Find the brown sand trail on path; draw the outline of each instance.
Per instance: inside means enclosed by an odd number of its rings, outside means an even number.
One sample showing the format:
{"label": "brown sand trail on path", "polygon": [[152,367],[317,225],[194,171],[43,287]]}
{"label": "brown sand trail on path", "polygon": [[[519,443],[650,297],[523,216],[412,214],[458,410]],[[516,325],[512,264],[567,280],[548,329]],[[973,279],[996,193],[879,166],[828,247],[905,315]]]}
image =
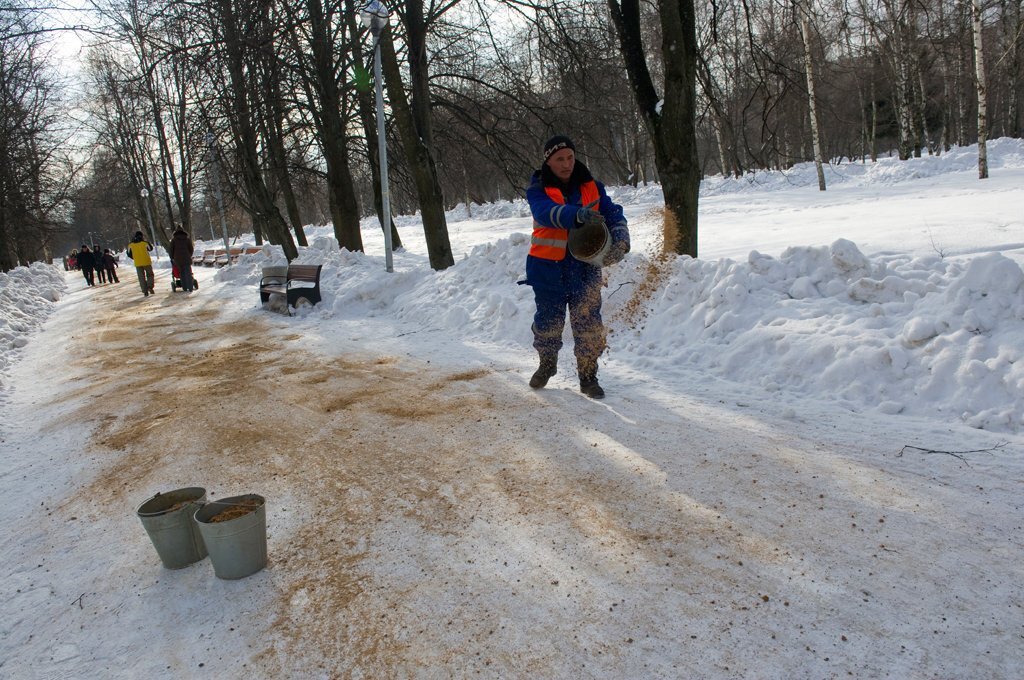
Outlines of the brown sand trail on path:
{"label": "brown sand trail on path", "polygon": [[[393,356],[325,358],[302,350],[302,335],[287,330],[287,318],[267,313],[229,322],[219,317],[216,300],[159,292],[147,299],[126,293],[124,285],[96,289],[94,299],[105,311],[71,341],[73,396],[85,402],[67,418],[94,427],[95,454],[102,459],[102,470],[68,502],[82,504],[100,499],[111,507],[129,507],[154,490],[197,484],[220,496],[252,492],[268,497],[271,570],[284,574],[285,587],[273,619],[284,648],[265,651],[263,662],[271,669],[297,640],[329,657],[339,640],[338,621],[363,620],[367,625],[345,634],[347,664],[389,668],[398,654],[373,627],[378,611],[343,612],[360,593],[366,576],[360,572],[368,532],[391,513],[405,514],[431,532],[451,534],[467,521],[449,499],[436,495],[439,487],[473,467],[461,445],[466,431],[487,429],[495,416],[491,391],[466,387],[492,373],[485,368],[451,374],[410,369]],[[289,612],[295,592],[307,594],[310,601],[294,618]],[[283,505],[301,520],[274,517]],[[96,517],[105,510],[92,505]]]}
{"label": "brown sand trail on path", "polygon": [[[266,677],[426,677],[442,668],[532,678],[565,663],[565,649],[598,648],[606,663],[633,652],[608,612],[613,592],[639,605],[628,624],[641,630],[669,606],[675,621],[697,619],[706,607],[698,591],[730,608],[732,593],[751,594],[749,559],[759,559],[781,571],[795,568],[776,542],[780,528],[736,531],[722,513],[700,499],[720,493],[739,508],[762,497],[761,487],[737,486],[714,465],[694,466],[690,450],[713,457],[730,446],[712,424],[705,428],[663,412],[635,428],[620,425],[615,438],[601,434],[601,424],[618,418],[605,406],[556,389],[536,392],[525,387],[525,378],[490,366],[442,367],[412,358],[350,351],[330,357],[303,340],[303,320],[260,311],[235,318],[219,311],[217,298],[167,293],[143,300],[114,289],[99,289],[93,297],[105,311],[71,341],[73,406],[61,427],[89,427],[98,471],[67,503],[84,519],[125,510],[158,490],[203,485],[212,498],[255,492],[267,498],[269,574],[277,598],[251,632],[259,673]],[[624,397],[620,409],[626,418],[642,420],[651,406],[634,406]],[[686,426],[686,450],[679,453],[679,434]]]}

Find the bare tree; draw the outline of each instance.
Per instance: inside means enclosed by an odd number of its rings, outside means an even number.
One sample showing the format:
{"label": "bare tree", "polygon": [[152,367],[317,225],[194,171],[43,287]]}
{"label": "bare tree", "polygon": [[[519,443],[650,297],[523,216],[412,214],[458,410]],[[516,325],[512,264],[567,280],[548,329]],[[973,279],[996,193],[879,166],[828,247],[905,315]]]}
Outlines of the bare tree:
{"label": "bare tree", "polygon": [[260,91],[257,81],[259,51],[267,48],[273,38],[273,30],[265,19],[264,0],[217,0],[211,4],[208,16],[215,33],[216,54],[227,76],[228,85],[223,97],[223,111],[229,123],[237,168],[250,205],[249,211],[255,227],[263,231],[271,242],[281,246],[286,257],[292,261],[298,254],[293,237],[265,180],[259,151],[260,141],[256,117],[258,113],[256,104]]}
{"label": "bare tree", "polygon": [[988,175],[987,150],[986,146],[988,130],[985,71],[982,33],[983,33],[981,0],[972,0],[972,13],[978,111],[977,120],[978,148],[978,165],[979,179],[986,179]]}
{"label": "bare tree", "polygon": [[309,112],[317,133],[315,138],[325,161],[330,210],[336,238],[340,246],[354,252],[363,250],[359,219],[359,208],[349,163],[350,147],[347,130],[352,99],[340,84],[349,65],[347,43],[349,38],[343,16],[344,5],[339,2],[323,3],[319,0],[305,0],[301,6],[302,14],[293,13],[289,25],[291,51],[300,84],[305,95],[300,104]]}
{"label": "bare tree", "polygon": [[[429,81],[429,67],[426,46],[430,28],[444,13],[457,4],[458,0],[446,0],[430,3],[430,14],[424,13],[423,0],[407,0],[399,6],[399,14],[405,29],[405,40],[408,54],[410,87],[409,109],[416,134],[415,140],[403,135],[403,145],[414,145],[415,149],[405,149],[411,172],[415,177],[429,259],[433,270],[444,269],[454,264],[444,211],[444,197],[437,171]],[[389,94],[397,94],[396,87],[402,83],[398,78],[391,31],[390,27],[382,35],[382,67],[385,68]],[[400,122],[399,129],[409,132]]]}
{"label": "bare tree", "polygon": [[814,75],[811,42],[810,11],[810,0],[803,0],[797,3],[797,7],[804,47],[806,77],[809,115],[815,165],[818,179],[819,191],[826,191],[826,182],[823,167],[819,128],[815,98]]}
{"label": "bare tree", "polygon": [[658,96],[644,48],[640,22],[640,0],[607,0],[619,37],[623,56],[636,101],[654,145],[656,163],[664,192],[666,209],[665,250],[696,257],[698,240],[697,206],[701,171],[697,155],[696,122],[697,113],[696,86],[697,49],[693,0],[659,0],[657,4],[662,35],[661,54],[664,71],[664,93]]}
{"label": "bare tree", "polygon": [[0,272],[41,259],[51,261],[55,239],[67,224],[68,194],[74,168],[68,157],[70,150],[61,120],[62,107],[55,78],[47,70],[45,59],[41,55],[45,31],[31,10],[4,2],[0,6]]}
{"label": "bare tree", "polygon": [[[428,143],[429,133],[417,126],[417,118],[406,96],[393,40],[391,28],[388,24],[380,34],[382,68],[390,103],[400,132],[407,162],[413,177],[419,201],[429,259],[432,269],[441,270],[454,264],[444,212],[444,202],[434,159]],[[419,119],[429,119],[428,112],[421,112]],[[420,101],[419,106],[429,108],[429,101]]]}

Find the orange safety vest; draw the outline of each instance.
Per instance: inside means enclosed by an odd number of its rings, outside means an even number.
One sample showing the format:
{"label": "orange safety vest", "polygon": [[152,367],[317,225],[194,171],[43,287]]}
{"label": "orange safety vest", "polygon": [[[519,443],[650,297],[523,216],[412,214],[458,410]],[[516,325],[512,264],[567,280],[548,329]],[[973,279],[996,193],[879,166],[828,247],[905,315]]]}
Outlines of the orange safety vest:
{"label": "orange safety vest", "polygon": [[[534,220],[533,230],[529,255],[543,259],[560,261],[565,258],[567,250],[568,230],[562,228],[541,226]],[[582,184],[580,188],[582,205],[587,205],[599,199],[600,195],[596,183],[592,180]],[[552,200],[560,204],[565,204],[565,198],[560,190],[555,187],[546,187],[545,191]]]}

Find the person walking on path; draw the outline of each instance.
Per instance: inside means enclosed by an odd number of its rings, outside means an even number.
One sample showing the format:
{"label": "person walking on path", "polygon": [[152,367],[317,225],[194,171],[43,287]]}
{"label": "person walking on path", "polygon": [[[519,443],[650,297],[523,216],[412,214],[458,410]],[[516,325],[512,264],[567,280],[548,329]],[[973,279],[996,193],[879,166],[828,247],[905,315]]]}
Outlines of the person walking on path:
{"label": "person walking on path", "polygon": [[101,252],[97,249],[93,251],[94,260],[95,280],[101,283],[107,283],[106,273],[106,269]]}
{"label": "person walking on path", "polygon": [[155,281],[151,258],[149,253],[154,247],[145,240],[142,231],[137,231],[127,249],[127,256],[134,261],[140,285],[145,297],[155,292]]}
{"label": "person walking on path", "polygon": [[191,292],[194,288],[193,274],[191,268],[191,260],[194,250],[194,246],[188,234],[179,226],[172,236],[170,247],[170,256],[174,266],[178,272],[178,277],[181,283],[182,291]]}
{"label": "person walking on path", "polygon": [[102,256],[101,256],[104,268],[106,272],[108,282],[119,283],[119,278],[118,278],[115,270],[118,264],[114,257],[111,253],[109,249],[104,249]]}
{"label": "person walking on path", "polygon": [[90,287],[95,285],[94,278],[94,274],[95,258],[94,253],[90,251],[88,246],[83,244],[80,251],[77,256],[77,263],[87,283]]}
{"label": "person walking on path", "polygon": [[530,248],[526,264],[526,283],[534,289],[536,310],[532,327],[534,338],[533,344],[539,355],[540,366],[528,382],[533,389],[543,388],[556,372],[567,307],[569,313],[581,392],[591,398],[600,399],[605,394],[597,379],[598,359],[606,347],[606,333],[601,316],[601,267],[575,258],[568,248],[570,230],[588,227],[609,228],[611,244],[601,264],[607,266],[619,262],[630,249],[629,232],[622,208],[609,198],[602,183],[596,181],[583,163],[576,159],[574,142],[568,137],[558,134],[543,145],[543,165],[534,174],[526,196],[534,221]]}

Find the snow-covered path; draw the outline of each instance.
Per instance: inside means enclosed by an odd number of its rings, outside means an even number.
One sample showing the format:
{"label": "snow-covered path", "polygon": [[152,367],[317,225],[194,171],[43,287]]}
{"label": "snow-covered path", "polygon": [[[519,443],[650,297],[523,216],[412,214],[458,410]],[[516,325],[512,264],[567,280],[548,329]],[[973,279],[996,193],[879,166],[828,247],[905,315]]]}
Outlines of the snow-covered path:
{"label": "snow-covered path", "polygon": [[[858,414],[819,402],[786,413],[694,370],[691,391],[660,383],[655,369],[622,372],[603,403],[582,398],[563,368],[548,390],[527,389],[521,360],[452,339],[448,350],[424,357],[412,330],[371,348],[372,318],[326,337],[303,318],[257,313],[221,297],[207,270],[200,270],[202,289],[191,297],[164,292],[144,302],[127,284],[69,294],[12,370],[12,392],[1,406],[5,455],[0,487],[7,501],[0,554],[0,576],[8,587],[0,618],[0,675],[8,677],[554,677],[573,678],[1014,677],[1024,668],[1024,636],[1020,436],[972,431],[970,447],[993,450],[960,456],[962,425]],[[268,499],[270,566],[237,583],[217,580],[207,560],[176,572],[162,569],[133,509],[156,491],[201,485],[215,498],[255,491]]]}

